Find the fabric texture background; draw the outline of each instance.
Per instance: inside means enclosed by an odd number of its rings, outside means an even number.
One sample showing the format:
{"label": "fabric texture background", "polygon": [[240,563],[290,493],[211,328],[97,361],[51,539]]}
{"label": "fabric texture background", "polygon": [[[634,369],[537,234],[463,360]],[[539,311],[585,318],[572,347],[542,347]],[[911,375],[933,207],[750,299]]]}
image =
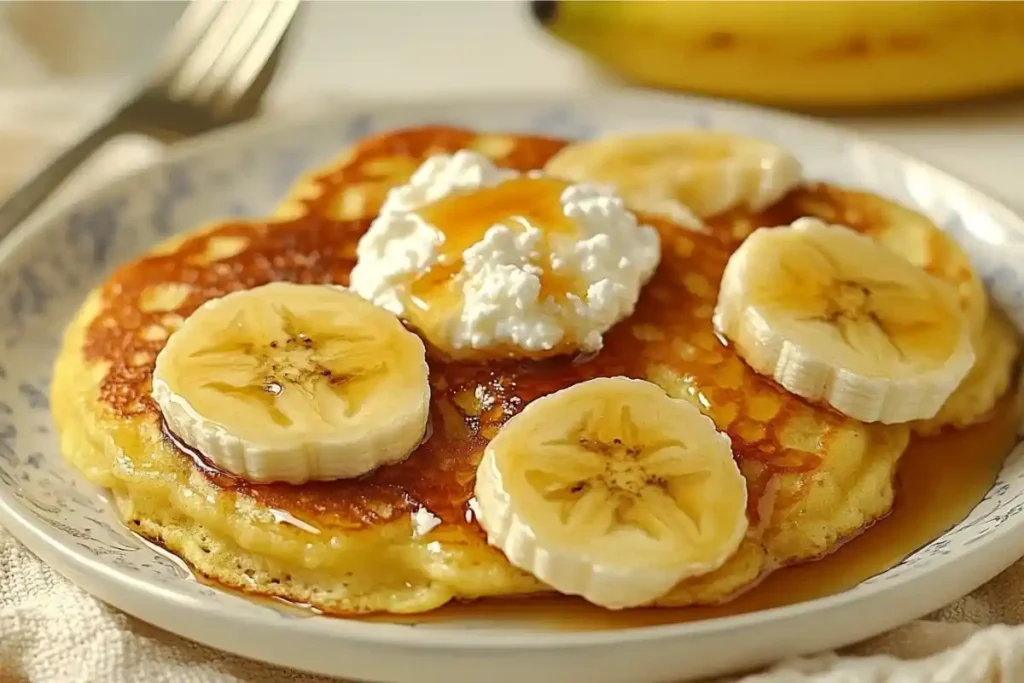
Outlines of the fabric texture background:
{"label": "fabric texture background", "polygon": [[[92,598],[38,560],[0,528],[0,683],[62,683],[66,682],[145,683],[309,683],[328,680],[225,655],[151,627]],[[765,672],[721,680],[751,683],[862,683],[928,683],[941,681],[976,683],[1024,681],[1024,586],[1024,560],[982,588],[931,616],[841,652],[783,663]],[[100,112],[100,104],[64,90],[43,92],[29,87],[0,88],[0,178],[0,196],[57,147],[70,139],[90,112]],[[101,151],[45,210],[49,211],[96,184],[149,162],[161,152],[156,143],[141,139],[123,139]]]}

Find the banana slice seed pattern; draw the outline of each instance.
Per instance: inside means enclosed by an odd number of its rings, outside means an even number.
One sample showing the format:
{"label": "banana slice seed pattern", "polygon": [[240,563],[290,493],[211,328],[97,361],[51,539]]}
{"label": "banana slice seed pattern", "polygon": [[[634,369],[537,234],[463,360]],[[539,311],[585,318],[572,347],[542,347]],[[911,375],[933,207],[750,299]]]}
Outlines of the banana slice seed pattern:
{"label": "banana slice seed pattern", "polygon": [[[613,423],[603,422],[602,417],[615,411],[587,411],[565,438],[549,440],[540,444],[536,452],[537,461],[525,474],[526,479],[547,500],[560,506],[560,519],[570,531],[603,536],[627,528],[638,529],[655,540],[670,539],[681,530],[689,542],[699,542],[702,535],[700,511],[687,509],[685,496],[679,495],[691,487],[700,485],[709,477],[707,469],[687,457],[687,444],[677,439],[666,439],[649,443],[643,443],[629,406],[622,406]],[[599,435],[603,432],[619,434],[609,440]]]}
{"label": "banana slice seed pattern", "polygon": [[934,313],[929,306],[928,295],[912,283],[880,279],[851,272],[821,244],[804,242],[800,248],[787,250],[780,265],[793,284],[798,284],[803,290],[803,296],[794,296],[793,292],[787,291],[781,305],[791,310],[795,307],[800,308],[798,321],[827,325],[845,344],[858,353],[902,363],[915,354],[928,351],[929,343],[918,349],[915,340],[927,340],[930,336],[930,328],[941,327],[942,316]]}
{"label": "banana slice seed pattern", "polygon": [[188,360],[198,372],[199,388],[212,390],[226,397],[262,408],[276,425],[284,427],[316,421],[322,426],[331,426],[332,416],[341,415],[348,417],[359,411],[360,401],[356,392],[348,391],[354,383],[374,379],[387,368],[383,361],[375,361],[359,346],[372,340],[354,329],[334,329],[329,337],[315,339],[305,332],[297,315],[283,304],[273,303],[261,310],[250,308],[238,311],[218,337],[209,345],[190,354]]}

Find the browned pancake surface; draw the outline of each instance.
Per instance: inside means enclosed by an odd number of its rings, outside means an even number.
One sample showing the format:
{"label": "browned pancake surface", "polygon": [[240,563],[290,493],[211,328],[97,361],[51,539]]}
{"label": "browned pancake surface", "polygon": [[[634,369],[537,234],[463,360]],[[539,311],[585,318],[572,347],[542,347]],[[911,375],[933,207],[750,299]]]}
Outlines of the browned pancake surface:
{"label": "browned pancake surface", "polygon": [[[774,473],[811,473],[828,450],[831,430],[849,421],[839,415],[809,406],[753,372],[712,332],[711,317],[724,264],[742,236],[734,234],[735,216],[712,235],[695,234],[663,221],[651,220],[662,236],[663,254],[659,268],[641,296],[635,313],[607,334],[604,349],[594,357],[480,364],[431,362],[432,414],[430,438],[406,460],[358,479],[323,483],[255,485],[206,469],[213,483],[251,497],[261,504],[342,528],[357,528],[394,520],[424,506],[450,524],[480,533],[466,506],[472,494],[476,466],[488,438],[531,400],[564,387],[598,376],[651,377],[651,367],[669,368],[683,381],[687,393],[732,437],[735,453],[750,487],[751,515],[756,520],[762,490]],[[110,363],[101,388],[101,400],[118,415],[161,418],[149,395],[153,363],[165,340],[142,333],[150,326],[165,325],[184,318],[208,299],[274,281],[347,284],[358,241],[371,219],[337,220],[338,198],[352,185],[379,183],[378,204],[387,186],[396,182],[394,164],[406,160],[407,176],[427,155],[469,147],[476,134],[444,127],[394,132],[359,145],[344,165],[313,179],[318,191],[302,201],[302,216],[281,222],[238,221],[225,223],[187,239],[173,250],[148,256],[119,269],[102,290],[103,311],[88,328],[85,350],[88,360]],[[548,138],[516,136],[514,144],[498,163],[522,171],[540,167],[566,143]],[[796,192],[766,214],[748,218],[751,226],[785,224],[805,214],[820,199],[827,203],[828,188],[812,187]],[[824,426],[816,448],[802,451],[786,447],[777,432],[783,422],[804,416]],[[170,310],[149,310],[145,300],[154,287],[181,283],[183,296]],[[209,257],[217,242],[245,244],[241,252],[211,261]]]}

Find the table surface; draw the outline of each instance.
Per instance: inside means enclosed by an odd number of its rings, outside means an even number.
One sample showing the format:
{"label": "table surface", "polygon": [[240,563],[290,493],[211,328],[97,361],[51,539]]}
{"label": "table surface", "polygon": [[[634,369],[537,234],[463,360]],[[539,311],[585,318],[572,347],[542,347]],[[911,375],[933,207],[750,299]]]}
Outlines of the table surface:
{"label": "table surface", "polygon": [[[524,3],[503,1],[476,2],[400,1],[377,0],[373,2],[307,3],[270,99],[285,105],[312,94],[350,95],[355,99],[441,98],[458,95],[584,93],[615,85],[591,69],[577,54],[542,35],[527,19]],[[830,119],[917,156],[960,177],[1024,213],[1024,96],[1004,100],[882,116],[841,116]],[[123,76],[124,64],[143,64],[152,44],[158,44],[181,8],[174,3],[69,3],[48,11],[46,24],[27,14],[34,3],[0,4],[0,17],[5,9],[34,49],[46,50],[46,41],[61,41],[64,64],[52,58],[50,66],[61,73],[61,80],[86,81],[100,90]],[[68,59],[66,44],[78,51],[74,59]],[[62,22],[74,28],[61,31]]]}

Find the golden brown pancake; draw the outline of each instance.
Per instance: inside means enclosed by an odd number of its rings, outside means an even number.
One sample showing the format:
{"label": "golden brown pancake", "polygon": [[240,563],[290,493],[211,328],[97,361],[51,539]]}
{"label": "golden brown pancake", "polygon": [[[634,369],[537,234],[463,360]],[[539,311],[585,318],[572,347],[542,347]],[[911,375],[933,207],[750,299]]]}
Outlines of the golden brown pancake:
{"label": "golden brown pancake", "polygon": [[[94,482],[110,489],[129,526],[186,559],[198,572],[228,586],[305,603],[335,614],[426,611],[452,600],[549,591],[487,544],[469,509],[477,463],[489,438],[533,399],[589,378],[618,375],[646,378],[701,407],[733,440],[735,456],[748,483],[750,532],[737,553],[719,571],[681,583],[657,605],[709,603],[727,599],[779,566],[821,556],[886,513],[893,503],[893,473],[910,436],[908,426],[866,425],[804,402],[751,371],[712,331],[711,315],[722,270],[744,227],[740,218],[720,219],[712,234],[700,234],[651,218],[662,239],[662,261],[632,315],[609,332],[603,350],[594,357],[473,364],[431,359],[431,436],[405,461],[357,479],[323,483],[254,485],[212,469],[167,434],[149,392],[154,360],[168,336],[201,303],[224,294],[278,280],[347,284],[356,248],[389,187],[401,182],[430,154],[476,147],[506,167],[524,171],[540,167],[566,142],[530,136],[480,136],[470,131],[434,127],[393,132],[362,142],[340,162],[301,183],[273,220],[224,222],[172,240],[119,270],[89,297],[70,326],[55,369],[52,396],[64,454]],[[844,208],[833,187],[813,186],[796,192],[763,216],[741,219],[775,225]],[[427,534],[417,535],[411,516],[424,507],[443,521]],[[866,218],[853,227],[870,232],[887,228]]]}

